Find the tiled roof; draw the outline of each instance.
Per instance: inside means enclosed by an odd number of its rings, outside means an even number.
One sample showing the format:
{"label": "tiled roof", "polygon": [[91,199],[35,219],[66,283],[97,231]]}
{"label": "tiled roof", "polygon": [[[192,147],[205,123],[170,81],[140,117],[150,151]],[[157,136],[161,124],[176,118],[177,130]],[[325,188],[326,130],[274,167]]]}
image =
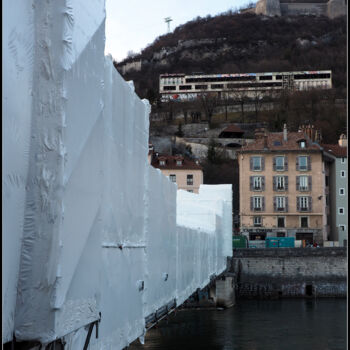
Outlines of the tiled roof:
{"label": "tiled roof", "polygon": [[323,146],[324,151],[333,155],[336,157],[347,157],[347,147],[342,147],[337,144],[321,144],[322,148]]}
{"label": "tiled roof", "polygon": [[[316,143],[312,142],[304,133],[300,132],[288,132],[287,137],[287,141],[283,141],[283,132],[276,133],[267,133],[267,147],[265,147],[265,143],[264,136],[257,139],[253,142],[243,146],[239,152],[243,152],[248,151],[248,152],[255,151],[292,151],[320,151],[320,146]],[[301,149],[299,142],[306,139],[306,147],[303,149]]]}
{"label": "tiled roof", "polygon": [[[177,156],[161,155],[156,156],[155,153],[152,158],[152,160],[151,165],[156,168],[163,169],[175,169],[179,170],[183,169],[188,170],[202,170],[202,167],[194,161],[190,159]],[[166,161],[164,166],[159,164],[159,159],[164,160]],[[176,161],[182,159],[182,165],[177,165]]]}
{"label": "tiled roof", "polygon": [[234,124],[231,124],[221,131],[222,132],[229,132],[240,133],[244,133],[244,131],[240,128]]}

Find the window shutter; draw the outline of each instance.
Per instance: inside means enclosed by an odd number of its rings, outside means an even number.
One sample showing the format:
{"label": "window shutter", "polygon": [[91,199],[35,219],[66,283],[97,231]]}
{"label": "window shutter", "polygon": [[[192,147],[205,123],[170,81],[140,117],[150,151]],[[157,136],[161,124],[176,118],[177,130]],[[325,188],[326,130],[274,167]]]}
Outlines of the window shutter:
{"label": "window shutter", "polygon": [[297,197],[296,200],[297,211],[300,211],[300,197]]}
{"label": "window shutter", "polygon": [[312,198],[310,195],[308,198],[308,206],[310,213],[312,210]]}
{"label": "window shutter", "polygon": [[262,176],[261,180],[262,188],[263,192],[265,189],[265,176]]}
{"label": "window shutter", "polygon": [[286,176],[284,177],[285,185],[285,189],[288,190],[288,176]]}
{"label": "window shutter", "polygon": [[262,211],[265,211],[265,197],[262,197]]}
{"label": "window shutter", "polygon": [[284,159],[285,165],[285,169],[287,172],[288,168],[288,157],[285,157]]}
{"label": "window shutter", "polygon": [[254,209],[254,202],[253,204],[254,198],[252,197],[250,197],[250,208],[252,212]]}
{"label": "window shutter", "polygon": [[277,210],[277,197],[274,196],[273,199],[273,204],[274,212],[278,211]]}
{"label": "window shutter", "polygon": [[253,170],[253,157],[250,157],[250,170]]}
{"label": "window shutter", "polygon": [[300,171],[299,170],[299,158],[297,155],[296,160],[296,170]]}
{"label": "window shutter", "polygon": [[309,156],[307,156],[308,168],[309,172],[311,169],[311,157]]}
{"label": "window shutter", "polygon": [[285,212],[288,212],[288,197],[285,197]]}
{"label": "window shutter", "polygon": [[263,172],[265,169],[265,161],[264,157],[261,157],[261,166]]}
{"label": "window shutter", "polygon": [[312,176],[308,176],[308,183],[309,191],[312,191]]}
{"label": "window shutter", "polygon": [[299,190],[300,188],[300,177],[298,176],[296,176],[296,190]]}
{"label": "window shutter", "polygon": [[276,176],[273,176],[273,190],[276,191]]}
{"label": "window shutter", "polygon": [[276,157],[273,157],[273,170],[276,171]]}
{"label": "window shutter", "polygon": [[253,176],[250,176],[250,191],[254,190],[253,189]]}

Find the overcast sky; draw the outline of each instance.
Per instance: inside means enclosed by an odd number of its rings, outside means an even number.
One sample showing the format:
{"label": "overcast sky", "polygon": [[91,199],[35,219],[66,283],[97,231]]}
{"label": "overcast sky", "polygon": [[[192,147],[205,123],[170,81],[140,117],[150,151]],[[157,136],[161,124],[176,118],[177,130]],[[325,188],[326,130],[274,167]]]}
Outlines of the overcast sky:
{"label": "overcast sky", "polygon": [[154,41],[159,36],[167,33],[167,25],[164,20],[166,17],[170,17],[174,20],[170,24],[171,31],[178,26],[199,16],[204,17],[209,14],[212,16],[226,11],[230,9],[235,10],[251,2],[256,2],[256,0],[251,1],[247,0],[151,0],[147,1],[143,0],[106,0],[106,46],[105,53],[110,54],[118,61],[124,60],[130,50],[137,53]]}

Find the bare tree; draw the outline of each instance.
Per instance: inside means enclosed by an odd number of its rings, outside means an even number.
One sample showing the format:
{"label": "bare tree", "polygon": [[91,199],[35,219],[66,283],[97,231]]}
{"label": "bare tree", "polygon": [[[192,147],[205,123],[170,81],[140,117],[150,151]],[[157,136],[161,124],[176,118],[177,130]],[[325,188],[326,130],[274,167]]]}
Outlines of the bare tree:
{"label": "bare tree", "polygon": [[207,120],[210,125],[212,121],[212,117],[215,109],[218,106],[219,102],[219,98],[217,93],[210,93],[204,92],[199,95],[199,98]]}
{"label": "bare tree", "polygon": [[248,101],[247,92],[246,90],[238,89],[233,89],[229,91],[230,96],[232,96],[234,103],[239,104],[241,113],[241,121],[243,124],[245,120],[244,106]]}
{"label": "bare tree", "polygon": [[263,101],[263,92],[260,90],[256,89],[254,90],[253,91],[252,98],[254,106],[255,116],[255,122],[258,122],[258,116],[259,112],[261,109]]}

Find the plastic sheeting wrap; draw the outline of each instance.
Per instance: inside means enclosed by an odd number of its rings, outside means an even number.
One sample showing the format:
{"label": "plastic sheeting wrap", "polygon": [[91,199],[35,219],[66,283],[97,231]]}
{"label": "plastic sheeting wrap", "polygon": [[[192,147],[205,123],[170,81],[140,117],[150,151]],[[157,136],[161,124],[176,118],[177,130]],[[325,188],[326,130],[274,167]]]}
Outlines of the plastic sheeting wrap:
{"label": "plastic sheeting wrap", "polygon": [[146,294],[147,298],[144,311],[145,318],[146,317],[171,301],[176,298],[176,270],[177,248],[176,215],[176,185],[163,175],[160,170],[149,167],[148,191],[148,211],[146,229],[147,255]]}
{"label": "plastic sheeting wrap", "polygon": [[209,283],[211,276],[221,273],[226,265],[226,256],[230,255],[232,227],[230,205],[231,187],[201,187],[199,195],[178,191],[176,185],[147,163],[150,103],[137,97],[132,82],[125,82],[115,69],[111,59],[104,57],[104,1],[96,1],[92,3],[81,0],[22,2],[6,0],[4,7],[6,12],[4,27],[4,145],[3,202],[4,256],[3,343],[11,340],[14,331],[18,340],[38,340],[44,344],[63,337],[68,350],[82,349],[90,325],[101,317],[98,339],[91,337],[89,349],[121,349],[145,333],[145,318],[173,300],[179,305],[198,289]]}
{"label": "plastic sheeting wrap", "polygon": [[2,4],[7,13],[3,16],[3,70],[3,93],[2,97],[3,127],[2,131],[3,143],[2,204],[3,226],[3,272],[2,327],[2,342],[11,341],[14,328],[14,320],[20,259],[21,242],[24,222],[24,211],[26,196],[26,185],[29,162],[31,127],[32,120],[31,115],[32,104],[31,93],[33,75],[34,37],[34,12],[32,6],[33,1],[5,0]]}

